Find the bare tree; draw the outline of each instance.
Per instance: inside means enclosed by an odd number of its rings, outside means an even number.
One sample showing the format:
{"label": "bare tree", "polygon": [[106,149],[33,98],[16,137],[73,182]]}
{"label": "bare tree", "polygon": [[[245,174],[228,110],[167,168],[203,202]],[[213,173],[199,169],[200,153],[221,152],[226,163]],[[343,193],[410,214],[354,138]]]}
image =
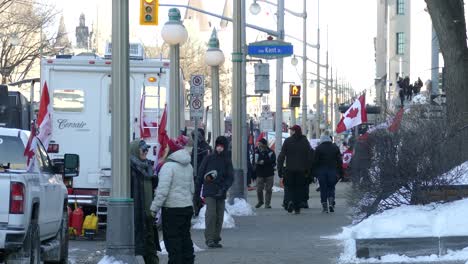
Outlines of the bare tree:
{"label": "bare tree", "polygon": [[[447,113],[449,121],[449,128],[453,131],[457,131],[468,123],[468,53],[466,27],[466,23],[464,11],[464,0],[425,0],[432,20],[433,26],[437,34],[441,50],[444,60],[446,73],[445,78],[447,101]],[[460,161],[468,159],[468,129],[461,132],[458,144],[463,144],[465,151],[459,153]]]}
{"label": "bare tree", "polygon": [[[38,66],[38,60],[41,55],[49,55],[58,51],[53,48],[56,37],[54,34],[48,34],[47,30],[51,25],[57,14],[53,7],[44,5],[35,5],[31,2],[23,1],[15,1],[7,5],[4,11],[0,13],[1,28],[0,29],[0,74],[2,77],[1,82],[4,83],[17,81],[25,79],[29,73],[33,68]],[[0,1],[0,7],[2,6]]]}

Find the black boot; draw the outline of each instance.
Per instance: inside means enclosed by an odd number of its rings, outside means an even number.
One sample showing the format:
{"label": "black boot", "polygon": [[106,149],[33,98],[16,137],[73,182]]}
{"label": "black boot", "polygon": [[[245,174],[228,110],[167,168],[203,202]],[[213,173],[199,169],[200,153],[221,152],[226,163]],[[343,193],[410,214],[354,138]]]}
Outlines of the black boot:
{"label": "black boot", "polygon": [[323,202],[325,203],[322,203],[322,209],[323,207],[322,212],[324,213],[328,213],[329,211],[328,210],[328,206],[327,202]]}
{"label": "black boot", "polygon": [[329,211],[331,212],[335,212],[334,207],[335,209],[335,199],[334,197],[330,197],[328,198],[329,206]]}

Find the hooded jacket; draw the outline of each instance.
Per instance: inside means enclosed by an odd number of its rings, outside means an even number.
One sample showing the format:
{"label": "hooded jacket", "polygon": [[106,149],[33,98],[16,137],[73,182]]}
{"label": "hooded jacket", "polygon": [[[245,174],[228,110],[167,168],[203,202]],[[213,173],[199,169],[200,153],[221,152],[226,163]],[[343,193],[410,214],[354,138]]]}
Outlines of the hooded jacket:
{"label": "hooded jacket", "polygon": [[295,171],[306,171],[311,169],[314,152],[309,142],[305,136],[300,134],[295,134],[285,140],[280,153],[278,157],[278,171],[281,177],[283,169],[284,163],[286,160],[286,168],[288,172]]}
{"label": "hooded jacket", "polygon": [[193,177],[193,169],[190,163],[191,159],[189,153],[184,149],[175,152],[169,155],[159,174],[159,182],[158,187],[155,192],[155,197],[151,205],[151,211],[156,212],[162,207],[173,208],[181,208],[188,207],[193,205],[192,199],[195,189]]}
{"label": "hooded jacket", "polygon": [[314,158],[314,168],[317,169],[325,168],[330,169],[336,169],[341,176],[343,174],[342,165],[342,158],[341,153],[338,146],[329,140],[324,141],[316,148]]}
{"label": "hooded jacket", "polygon": [[[216,150],[211,154],[206,157],[201,164],[199,168],[196,183],[196,193],[198,198],[200,195],[202,184],[203,186],[203,197],[213,197],[217,199],[226,199],[226,195],[227,191],[231,186],[233,182],[233,167],[230,154],[227,150],[229,143],[225,137],[221,136],[216,139],[216,145],[224,145],[224,151],[218,154]],[[208,182],[204,179],[205,174],[214,170],[218,173],[216,177],[212,182]]]}

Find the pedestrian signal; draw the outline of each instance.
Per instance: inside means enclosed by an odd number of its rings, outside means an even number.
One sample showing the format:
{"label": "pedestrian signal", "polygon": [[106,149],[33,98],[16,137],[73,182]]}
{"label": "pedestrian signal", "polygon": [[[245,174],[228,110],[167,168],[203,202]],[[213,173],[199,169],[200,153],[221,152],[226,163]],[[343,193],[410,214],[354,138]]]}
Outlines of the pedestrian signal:
{"label": "pedestrian signal", "polygon": [[140,0],[140,25],[158,25],[158,16],[159,0]]}
{"label": "pedestrian signal", "polygon": [[300,98],[301,86],[299,85],[291,84],[290,87],[289,92],[290,98],[289,103],[290,107],[299,107],[300,105],[301,96]]}

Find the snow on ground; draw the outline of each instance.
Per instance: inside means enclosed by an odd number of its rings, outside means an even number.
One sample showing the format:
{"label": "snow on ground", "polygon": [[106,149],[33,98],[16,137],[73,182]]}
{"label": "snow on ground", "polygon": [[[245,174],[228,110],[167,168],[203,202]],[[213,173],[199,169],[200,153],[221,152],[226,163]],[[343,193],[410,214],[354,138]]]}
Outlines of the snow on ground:
{"label": "snow on ground", "polygon": [[114,260],[116,259],[114,258],[109,256],[105,256],[97,263],[100,264],[126,264],[121,261]]}
{"label": "snow on ground", "polygon": [[[356,248],[355,239],[378,238],[391,238],[426,237],[453,236],[468,235],[468,226],[466,222],[468,218],[468,199],[465,199],[444,204],[431,204],[423,206],[406,205],[386,211],[372,216],[358,224],[343,228],[343,232],[333,237],[328,237],[334,239],[343,240],[344,244],[344,252],[340,258],[343,262],[348,262],[357,261],[355,254]],[[465,250],[443,256],[444,260],[452,260],[447,258],[453,257],[453,260],[462,260],[468,259],[468,247]],[[381,260],[384,262],[407,262],[416,261],[416,259],[402,256],[387,256]],[[426,260],[417,258],[418,261],[431,261],[430,259]],[[436,256],[425,257],[428,258],[436,258]],[[370,262],[362,260],[363,263]],[[396,257],[402,259],[395,260]]]}
{"label": "snow on ground", "polygon": [[233,205],[230,205],[227,201],[225,205],[226,209],[226,211],[232,216],[251,216],[255,215],[255,213],[252,207],[245,199],[235,198],[234,201]]}
{"label": "snow on ground", "polygon": [[[205,229],[205,220],[206,206],[204,206],[200,211],[198,217],[193,220],[192,221],[192,228],[195,229]],[[225,210],[224,215],[223,229],[235,228],[235,222],[233,217]]]}
{"label": "snow on ground", "polygon": [[[161,252],[159,254],[163,255],[167,255],[168,253],[165,246],[164,241],[160,241]],[[200,252],[205,250],[200,248],[194,243],[193,242],[193,247],[195,252]]]}
{"label": "snow on ground", "polygon": [[284,192],[284,188],[279,187],[277,186],[273,186],[272,191],[275,192]]}
{"label": "snow on ground", "polygon": [[427,103],[427,99],[424,95],[420,94],[419,94],[415,96],[414,96],[412,100],[412,103],[415,104],[425,104]]}
{"label": "snow on ground", "polygon": [[455,181],[452,183],[457,184],[468,184],[468,161],[466,161],[466,162],[456,167],[450,171],[443,176],[450,180],[451,179],[453,179]]}

